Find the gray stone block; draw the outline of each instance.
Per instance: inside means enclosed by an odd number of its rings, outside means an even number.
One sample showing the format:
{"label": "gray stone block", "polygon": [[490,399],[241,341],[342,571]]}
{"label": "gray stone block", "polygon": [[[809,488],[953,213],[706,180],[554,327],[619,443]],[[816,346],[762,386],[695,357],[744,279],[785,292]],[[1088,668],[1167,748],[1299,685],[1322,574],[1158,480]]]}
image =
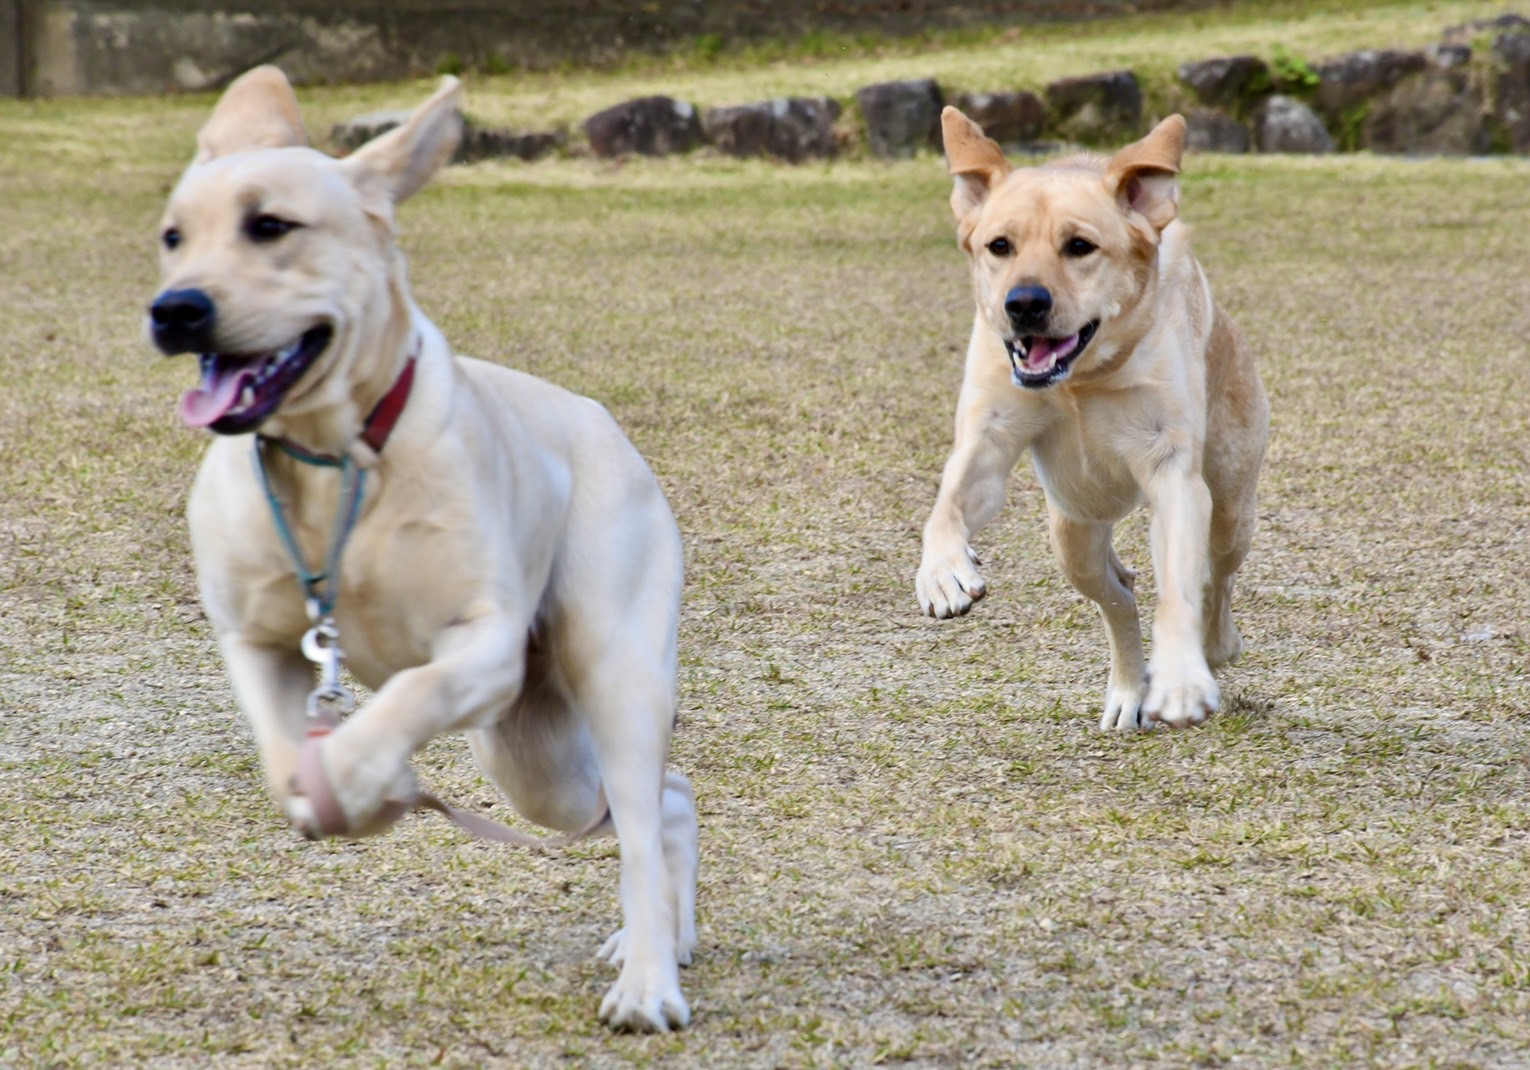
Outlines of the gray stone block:
{"label": "gray stone block", "polygon": [[1465,67],[1437,64],[1405,80],[1371,104],[1362,129],[1362,146],[1378,153],[1429,155],[1468,155],[1486,153],[1493,143],[1481,90]]}
{"label": "gray stone block", "polygon": [[1435,44],[1424,50],[1430,67],[1446,69],[1464,67],[1472,61],[1472,47],[1461,44]]}
{"label": "gray stone block", "polygon": [[465,126],[461,143],[453,159],[454,164],[486,159],[509,158],[531,161],[547,155],[561,148],[566,142],[566,135],[560,131],[551,131],[518,133],[509,129],[479,127],[470,123]]}
{"label": "gray stone block", "polygon": [[651,96],[628,101],[586,118],[583,126],[594,154],[605,159],[630,154],[661,156],[687,152],[703,142],[703,134],[699,116],[694,105],[665,96]]}
{"label": "gray stone block", "polygon": [[1025,91],[985,93],[966,93],[958,95],[952,103],[968,117],[978,124],[987,136],[1004,145],[1015,145],[1034,141],[1042,135],[1046,124],[1046,107],[1039,95]]}
{"label": "gray stone block", "polygon": [[1185,147],[1187,151],[1237,154],[1246,153],[1250,150],[1252,141],[1248,127],[1223,111],[1212,109],[1191,109],[1186,113],[1187,133]]}
{"label": "gray stone block", "polygon": [[1142,94],[1136,75],[1130,69],[1059,80],[1046,87],[1045,96],[1057,128],[1067,136],[1084,142],[1111,143],[1140,136],[1142,124]]}
{"label": "gray stone block", "polygon": [[[465,119],[461,141],[452,163],[463,163],[481,159],[510,157],[526,160],[539,158],[564,144],[566,137],[562,132],[517,133],[506,129],[480,127]],[[407,111],[383,111],[361,115],[333,126],[330,132],[330,142],[341,151],[349,152],[404,123],[411,113]]]}
{"label": "gray stone block", "polygon": [[1328,123],[1341,128],[1354,122],[1359,112],[1374,98],[1389,90],[1405,78],[1422,71],[1430,64],[1424,51],[1386,50],[1362,50],[1328,58],[1312,65],[1320,80],[1312,99],[1312,106]]}
{"label": "gray stone block", "polygon": [[1269,93],[1271,86],[1270,70],[1264,61],[1252,55],[1236,55],[1183,64],[1178,69],[1178,79],[1190,88],[1199,102],[1207,107],[1247,115],[1260,97]]}
{"label": "gray stone block", "polygon": [[874,155],[887,158],[908,158],[921,148],[938,148],[940,144],[940,114],[944,102],[939,86],[932,79],[880,83],[857,90],[856,99],[866,123],[871,150]]}
{"label": "gray stone block", "polygon": [[1494,44],[1493,53],[1498,71],[1495,81],[1494,116],[1506,135],[1509,149],[1516,153],[1530,153],[1530,34],[1516,33],[1503,35]]}
{"label": "gray stone block", "polygon": [[774,100],[737,106],[709,109],[701,116],[704,135],[720,151],[738,157],[769,156],[796,163],[812,158],[829,158],[838,154],[838,143],[833,124],[843,110],[838,102],[830,98],[782,98]]}
{"label": "gray stone block", "polygon": [[330,130],[330,142],[343,152],[353,151],[369,141],[399,126],[408,119],[410,112],[406,110],[391,110],[364,114],[336,124]]}
{"label": "gray stone block", "polygon": [[1477,20],[1464,24],[1447,28],[1442,35],[1442,43],[1449,45],[1462,45],[1470,47],[1481,38],[1530,33],[1530,19],[1515,13],[1507,13],[1496,17]]}
{"label": "gray stone block", "polygon": [[1259,151],[1267,153],[1303,153],[1324,154],[1333,152],[1335,147],[1333,139],[1317,114],[1304,103],[1288,96],[1276,95],[1269,98],[1259,106],[1254,115],[1254,141]]}

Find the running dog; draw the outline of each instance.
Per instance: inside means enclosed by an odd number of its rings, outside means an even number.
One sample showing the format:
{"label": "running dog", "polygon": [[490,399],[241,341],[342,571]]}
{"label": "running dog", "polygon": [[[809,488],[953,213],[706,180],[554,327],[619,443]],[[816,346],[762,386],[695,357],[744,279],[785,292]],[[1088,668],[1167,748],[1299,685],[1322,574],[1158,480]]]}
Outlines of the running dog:
{"label": "running dog", "polygon": [[[1229,612],[1234,578],[1248,551],[1254,530],[1256,484],[1268,437],[1269,406],[1253,358],[1231,320],[1216,304],[1178,216],[1180,166],[1186,127],[1182,117],[1171,115],[1141,140],[1110,156],[1076,155],[1034,168],[1015,169],[975,123],[948,106],[941,118],[959,243],[970,261],[977,308],[955,420],[955,439],[925,531],[916,588],[924,613],[942,619],[964,614],[987,592],[970,540],[1000,512],[1009,474],[1027,448],[1047,499],[1052,549],[1073,587],[1099,605],[1107,627],[1112,662],[1100,727],[1123,730],[1201,724],[1220,704],[1212,667],[1235,660],[1244,644]],[[1144,500],[1151,509],[1151,548],[1159,591],[1151,664],[1145,662],[1132,572],[1112,550],[1113,525]]]}
{"label": "running dog", "polygon": [[[199,133],[197,154],[172,194],[160,229],[162,288],[149,309],[149,334],[164,354],[198,353],[201,382],[181,399],[183,422],[215,432],[187,506],[201,598],[214,628],[234,692],[255,733],[269,787],[295,826],[311,835],[374,835],[420,799],[408,760],[436,735],[465,732],[478,765],[527,819],[553,829],[588,832],[613,826],[621,848],[622,927],[599,952],[621,968],[600,1009],[612,1027],[660,1032],[689,1022],[678,971],[695,946],[697,819],[687,779],[666,769],[675,712],[682,555],[678,529],[655,477],[602,406],[527,375],[457,355],[413,301],[395,233],[396,209],[448,160],[460,138],[459,84],[451,78],[403,124],[340,160],[309,148],[293,90],[279,70],[263,66],[232,83]],[[305,708],[315,697],[313,660],[343,650],[349,669],[376,694],[349,718],[317,731]]]}

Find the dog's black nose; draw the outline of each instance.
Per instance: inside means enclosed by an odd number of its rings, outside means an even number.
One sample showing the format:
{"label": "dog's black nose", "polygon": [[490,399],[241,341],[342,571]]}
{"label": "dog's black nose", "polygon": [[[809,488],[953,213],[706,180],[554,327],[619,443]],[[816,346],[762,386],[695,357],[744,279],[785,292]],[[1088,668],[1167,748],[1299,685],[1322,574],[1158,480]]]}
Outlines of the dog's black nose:
{"label": "dog's black nose", "polygon": [[1005,310],[1016,329],[1037,328],[1043,326],[1052,308],[1052,296],[1046,288],[1038,286],[1018,286],[1009,291],[1005,303]]}
{"label": "dog's black nose", "polygon": [[149,308],[153,341],[159,349],[167,355],[211,350],[212,331],[216,317],[216,308],[210,297],[200,289],[169,290],[159,295]]}

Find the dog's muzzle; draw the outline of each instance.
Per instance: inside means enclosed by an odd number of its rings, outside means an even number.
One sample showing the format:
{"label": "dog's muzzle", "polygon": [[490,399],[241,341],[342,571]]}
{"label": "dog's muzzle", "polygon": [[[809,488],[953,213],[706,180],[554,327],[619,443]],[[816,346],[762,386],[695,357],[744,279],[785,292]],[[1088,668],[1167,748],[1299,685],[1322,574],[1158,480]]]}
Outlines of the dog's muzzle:
{"label": "dog's muzzle", "polygon": [[192,427],[204,427],[221,434],[242,434],[253,430],[276,411],[287,392],[301,379],[332,340],[333,328],[325,324],[314,326],[280,349],[238,353],[219,352],[217,305],[204,290],[192,288],[164,291],[149,306],[149,330],[155,345],[168,356],[196,351],[200,356],[201,384],[183,395],[179,409],[183,422]]}
{"label": "dog's muzzle", "polygon": [[1072,365],[1083,352],[1096,333],[1100,321],[1085,324],[1079,331],[1064,337],[1053,337],[1037,334],[1007,338],[1004,343],[1012,366],[1012,380],[1016,386],[1032,389],[1045,388],[1063,380],[1069,375]]}

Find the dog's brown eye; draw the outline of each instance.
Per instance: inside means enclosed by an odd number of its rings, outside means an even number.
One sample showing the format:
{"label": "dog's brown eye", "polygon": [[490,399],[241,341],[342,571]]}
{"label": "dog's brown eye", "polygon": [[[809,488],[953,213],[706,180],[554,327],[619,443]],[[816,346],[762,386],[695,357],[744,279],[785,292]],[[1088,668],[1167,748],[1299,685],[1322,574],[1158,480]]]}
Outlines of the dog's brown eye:
{"label": "dog's brown eye", "polygon": [[162,235],[162,243],[167,250],[173,250],[181,243],[181,235],[178,229],[173,227],[165,230]]}
{"label": "dog's brown eye", "polygon": [[1082,238],[1076,237],[1065,243],[1063,251],[1068,257],[1081,257],[1086,256],[1095,251],[1098,246]]}
{"label": "dog's brown eye", "polygon": [[248,219],[245,225],[245,231],[250,240],[257,242],[272,242],[278,240],[299,225],[272,215],[258,215]]}
{"label": "dog's brown eye", "polygon": [[1001,237],[995,239],[988,243],[987,248],[989,252],[998,257],[1008,257],[1012,252],[1012,247],[1010,242],[1005,238]]}

